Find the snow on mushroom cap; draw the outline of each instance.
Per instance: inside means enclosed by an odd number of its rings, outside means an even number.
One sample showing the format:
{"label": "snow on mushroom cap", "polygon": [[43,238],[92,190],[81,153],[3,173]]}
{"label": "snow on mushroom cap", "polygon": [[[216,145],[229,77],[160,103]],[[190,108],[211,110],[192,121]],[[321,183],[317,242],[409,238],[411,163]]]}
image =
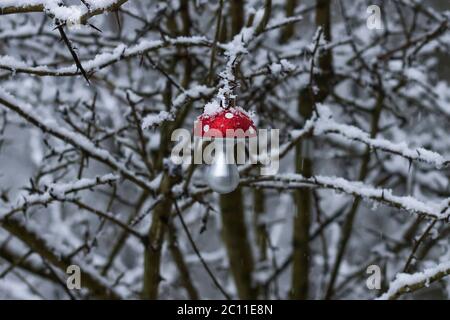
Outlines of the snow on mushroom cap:
{"label": "snow on mushroom cap", "polygon": [[207,112],[214,108],[209,109],[197,118],[194,127],[194,135],[198,137],[230,138],[247,138],[256,136],[256,127],[250,115],[246,111],[238,107],[225,109],[218,106],[213,112]]}

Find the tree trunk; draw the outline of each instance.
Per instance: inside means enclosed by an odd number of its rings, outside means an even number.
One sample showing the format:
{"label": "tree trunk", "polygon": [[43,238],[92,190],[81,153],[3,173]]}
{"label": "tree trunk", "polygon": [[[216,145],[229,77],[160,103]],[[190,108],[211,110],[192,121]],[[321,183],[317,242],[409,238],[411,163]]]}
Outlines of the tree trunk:
{"label": "tree trunk", "polygon": [[[315,80],[319,89],[319,91],[315,98],[316,102],[321,102],[325,100],[329,93],[332,85],[332,81],[331,81],[333,74],[333,59],[332,52],[333,51],[329,50],[320,55],[319,60],[319,66],[322,72],[316,75],[316,79]],[[316,17],[316,27],[323,27],[323,37],[327,42],[331,42],[332,38],[331,31],[331,24],[330,7],[331,1],[327,0],[317,0]]]}
{"label": "tree trunk", "polygon": [[[295,26],[297,26],[293,23],[289,24],[282,29],[282,31],[280,41],[282,43],[286,43],[290,38],[294,36],[295,30]],[[297,7],[297,0],[287,0],[285,4],[285,13],[287,17],[293,16],[295,12],[295,8]]]}
{"label": "tree trunk", "polygon": [[[293,263],[292,280],[291,299],[308,299],[309,265],[309,257],[310,253],[309,242],[311,211],[311,201],[312,197],[311,190],[307,188],[301,188],[296,190],[294,195],[296,207],[296,214],[294,219],[293,242]],[[322,73],[314,76],[312,83],[316,83],[319,89],[318,93],[313,96],[311,94],[312,90],[309,88],[302,90],[299,96],[299,112],[303,119],[307,119],[311,118],[315,103],[324,101],[329,93],[329,88],[333,73],[333,66],[332,51],[327,51],[318,58],[319,64]],[[296,172],[306,177],[312,176],[313,172],[312,160],[313,154],[312,141],[304,140],[296,147]],[[331,41],[331,30],[330,1],[326,0],[317,0],[316,15],[316,25],[323,28],[323,34],[326,41]],[[287,9],[291,7],[286,6]]]}
{"label": "tree trunk", "polygon": [[164,174],[161,186],[161,193],[166,196],[161,202],[157,204],[154,210],[152,218],[152,224],[149,231],[148,238],[148,242],[145,248],[144,257],[144,283],[142,295],[143,299],[158,299],[158,290],[159,284],[162,279],[160,273],[160,263],[162,246],[168,223],[170,216],[172,204],[171,200],[168,196],[170,191],[171,184],[169,174]]}
{"label": "tree trunk", "polygon": [[259,253],[257,258],[261,261],[265,261],[267,258],[267,234],[266,225],[264,221],[260,221],[265,217],[265,198],[264,200],[265,195],[264,190],[260,189],[255,189],[253,192],[253,200],[254,206],[253,204],[254,211],[253,213],[255,238]]}
{"label": "tree trunk", "polygon": [[[296,209],[293,226],[293,265],[292,272],[291,299],[308,299],[309,267],[309,257],[310,253],[309,244],[311,206],[311,190],[308,188],[299,188],[294,193],[294,197]],[[312,162],[310,157],[312,156],[310,145],[312,141],[306,140],[299,143],[296,147],[295,155],[296,167],[296,172],[306,177],[312,176]],[[303,90],[300,95],[299,102],[299,112],[304,115],[306,119],[311,116],[313,107],[311,99],[309,97],[309,90]]]}
{"label": "tree trunk", "polygon": [[173,259],[177,267],[181,281],[183,286],[186,290],[190,299],[194,300],[198,300],[199,298],[198,292],[196,287],[195,287],[190,274],[189,269],[186,263],[182,252],[179,247],[178,242],[177,235],[177,231],[173,223],[169,223],[169,230],[168,234],[169,240],[169,249],[171,253]]}
{"label": "tree trunk", "polygon": [[233,36],[239,33],[242,28],[244,25],[244,1],[242,0],[231,0],[230,3],[231,28],[231,32]]}
{"label": "tree trunk", "polygon": [[243,204],[242,193],[242,189],[239,188],[231,193],[220,196],[220,201],[222,221],[222,233],[226,248],[230,265],[230,269],[234,279],[238,294],[240,299],[256,299],[256,291],[253,286],[252,281],[253,261],[253,257],[247,234]]}

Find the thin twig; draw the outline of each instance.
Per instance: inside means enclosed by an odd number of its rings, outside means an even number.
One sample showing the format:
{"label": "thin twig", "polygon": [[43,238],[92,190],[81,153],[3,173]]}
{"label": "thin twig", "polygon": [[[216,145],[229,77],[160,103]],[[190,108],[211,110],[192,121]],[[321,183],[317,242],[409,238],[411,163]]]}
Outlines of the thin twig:
{"label": "thin twig", "polygon": [[63,24],[59,24],[57,27],[58,29],[62,39],[66,45],[70,52],[78,69],[79,69],[81,73],[87,82],[89,85],[90,83],[87,74],[82,65],[75,51],[70,42],[70,41],[65,33],[63,28]]}
{"label": "thin twig", "polygon": [[185,222],[177,203],[176,199],[173,199],[174,206],[183,228],[195,252],[205,269],[212,280],[216,286],[224,296],[227,300],[231,300],[230,296],[225,290],[214,275],[213,273],[203,258],[191,235],[189,230]]}

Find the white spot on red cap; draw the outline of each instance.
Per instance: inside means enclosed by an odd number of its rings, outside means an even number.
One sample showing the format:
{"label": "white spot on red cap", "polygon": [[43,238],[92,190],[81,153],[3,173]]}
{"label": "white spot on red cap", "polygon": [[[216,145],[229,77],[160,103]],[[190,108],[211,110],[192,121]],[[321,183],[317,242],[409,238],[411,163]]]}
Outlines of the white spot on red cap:
{"label": "white spot on red cap", "polygon": [[233,118],[233,114],[229,112],[228,111],[225,115],[226,118],[229,119]]}
{"label": "white spot on red cap", "polygon": [[205,125],[203,128],[204,132],[208,132],[210,128],[209,125]]}

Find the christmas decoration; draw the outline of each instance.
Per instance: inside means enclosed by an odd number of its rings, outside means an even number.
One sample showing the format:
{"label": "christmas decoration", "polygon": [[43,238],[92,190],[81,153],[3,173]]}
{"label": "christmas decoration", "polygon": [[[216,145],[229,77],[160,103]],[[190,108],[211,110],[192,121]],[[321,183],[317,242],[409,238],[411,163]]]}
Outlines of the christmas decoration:
{"label": "christmas decoration", "polygon": [[214,102],[205,107],[205,112],[197,118],[195,125],[195,136],[204,138],[207,137],[212,139],[215,144],[215,154],[212,163],[207,171],[206,178],[208,184],[213,191],[223,194],[229,193],[236,189],[239,183],[239,172],[236,164],[234,160],[234,143],[238,141],[243,141],[247,138],[256,136],[256,128],[251,118],[243,109],[237,107],[221,108],[223,107],[214,108]]}

